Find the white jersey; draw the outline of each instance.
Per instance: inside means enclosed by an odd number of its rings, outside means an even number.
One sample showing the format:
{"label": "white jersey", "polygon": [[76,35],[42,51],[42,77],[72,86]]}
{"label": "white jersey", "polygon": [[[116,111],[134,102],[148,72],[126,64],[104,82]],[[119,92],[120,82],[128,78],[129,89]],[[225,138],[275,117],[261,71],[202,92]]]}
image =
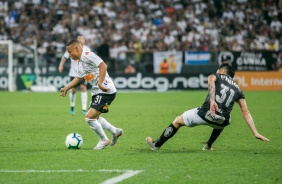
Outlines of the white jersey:
{"label": "white jersey", "polygon": [[[64,53],[64,57],[67,59],[68,59],[70,58],[71,62],[69,73],[69,76],[72,77],[76,77],[77,75],[77,73],[78,63],[72,59],[70,57],[68,52],[67,51]],[[83,48],[83,50],[87,51],[91,51],[90,48],[84,45]]]}
{"label": "white jersey", "polygon": [[117,91],[115,86],[111,78],[109,77],[108,72],[106,72],[105,81],[104,79],[103,84],[106,88],[110,88],[108,92],[104,92],[98,87],[99,75],[99,64],[104,61],[98,56],[94,53],[90,51],[87,51],[83,50],[80,60],[78,62],[77,76],[80,78],[84,78],[88,83],[92,85],[91,92],[91,96],[101,93],[111,94],[116,92]]}

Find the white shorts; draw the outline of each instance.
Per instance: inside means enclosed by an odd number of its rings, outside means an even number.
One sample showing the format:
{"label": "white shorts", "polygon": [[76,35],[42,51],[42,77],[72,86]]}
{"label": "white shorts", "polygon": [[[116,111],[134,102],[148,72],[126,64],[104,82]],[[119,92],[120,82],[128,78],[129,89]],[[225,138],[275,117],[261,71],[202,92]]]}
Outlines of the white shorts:
{"label": "white shorts", "polygon": [[202,119],[197,113],[198,112],[198,108],[193,108],[193,109],[186,111],[182,114],[183,120],[186,126],[188,127],[192,127],[201,125],[205,125],[210,126],[217,129],[223,129],[224,127],[219,126],[212,124],[211,124]]}

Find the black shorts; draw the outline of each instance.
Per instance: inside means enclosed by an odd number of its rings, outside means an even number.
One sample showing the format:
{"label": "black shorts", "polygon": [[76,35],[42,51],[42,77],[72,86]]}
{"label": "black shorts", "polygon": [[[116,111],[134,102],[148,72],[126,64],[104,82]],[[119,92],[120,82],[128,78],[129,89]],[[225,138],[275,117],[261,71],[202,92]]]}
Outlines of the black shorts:
{"label": "black shorts", "polygon": [[[84,78],[82,81],[75,86],[75,88],[81,85],[87,85],[87,83]],[[76,77],[70,77],[70,81],[71,81]]]}
{"label": "black shorts", "polygon": [[112,93],[114,94],[99,94],[92,96],[92,99],[90,104],[90,108],[93,108],[102,113],[107,113],[109,110],[109,106],[115,98],[116,97],[116,93]]}

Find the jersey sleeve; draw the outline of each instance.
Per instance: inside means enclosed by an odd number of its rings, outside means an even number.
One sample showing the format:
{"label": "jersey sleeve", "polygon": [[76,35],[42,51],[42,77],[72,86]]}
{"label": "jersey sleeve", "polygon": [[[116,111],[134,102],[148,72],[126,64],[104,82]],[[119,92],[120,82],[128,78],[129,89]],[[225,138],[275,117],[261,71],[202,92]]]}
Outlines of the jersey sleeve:
{"label": "jersey sleeve", "polygon": [[68,52],[66,50],[63,56],[64,57],[67,59],[71,58],[70,57]]}
{"label": "jersey sleeve", "polygon": [[216,81],[217,80],[220,78],[218,74],[215,73],[210,75],[214,75],[216,77]]}
{"label": "jersey sleeve", "polygon": [[239,101],[241,99],[245,99],[245,97],[243,92],[240,88],[238,91],[238,99],[235,101]]}
{"label": "jersey sleeve", "polygon": [[103,62],[103,60],[98,56],[94,53],[90,51],[83,51],[84,53],[84,55],[83,55],[86,59],[87,60],[90,62],[92,62],[98,67],[101,62]]}

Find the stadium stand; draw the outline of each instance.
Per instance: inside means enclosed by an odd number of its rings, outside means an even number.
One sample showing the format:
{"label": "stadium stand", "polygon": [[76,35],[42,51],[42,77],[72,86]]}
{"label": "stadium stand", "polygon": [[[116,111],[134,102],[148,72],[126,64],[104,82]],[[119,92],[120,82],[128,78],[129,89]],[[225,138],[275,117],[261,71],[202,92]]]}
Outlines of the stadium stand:
{"label": "stadium stand", "polygon": [[[37,39],[39,56],[43,64],[49,61],[51,55],[61,57],[67,41],[79,34],[84,35],[88,45],[97,53],[105,44],[109,50],[109,59],[121,62],[125,59],[125,53],[135,52],[169,51],[174,50],[189,51],[206,51],[215,52],[225,50],[237,51],[248,50],[262,50],[281,51],[282,45],[282,0],[228,0],[224,1],[218,0],[132,0],[95,1],[87,0],[82,1],[76,0],[24,0],[20,1],[12,0],[0,0],[0,40],[14,40],[14,53],[18,55],[19,64],[22,64],[20,55],[32,53],[33,47],[32,39]],[[138,61],[138,53],[134,59]]]}

